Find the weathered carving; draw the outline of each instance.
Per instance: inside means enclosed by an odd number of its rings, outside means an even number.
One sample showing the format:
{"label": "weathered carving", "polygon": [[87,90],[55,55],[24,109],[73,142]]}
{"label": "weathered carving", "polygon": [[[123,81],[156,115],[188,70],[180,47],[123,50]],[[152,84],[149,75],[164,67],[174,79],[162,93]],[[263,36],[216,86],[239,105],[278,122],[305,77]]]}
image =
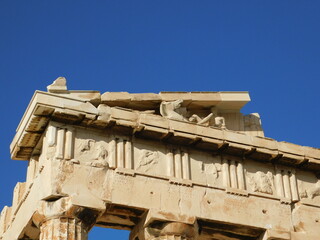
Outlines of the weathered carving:
{"label": "weathered carving", "polygon": [[[96,141],[89,139],[91,140],[87,140],[83,143],[81,151],[88,151],[92,149],[93,149],[93,154],[92,152],[93,160],[87,163],[85,164],[93,167],[103,168],[108,167],[107,156],[108,158],[108,152],[104,146],[100,143],[94,142]],[[94,147],[91,146],[94,145]]]}
{"label": "weathered carving", "polygon": [[206,116],[202,118],[198,115],[197,114],[193,114],[187,111],[187,108],[180,106],[183,102],[183,100],[174,100],[176,101],[167,102],[163,101],[160,106],[160,114],[164,117],[175,120],[192,122],[206,126],[213,126],[218,127],[224,129],[226,128],[225,121],[224,117],[218,115],[218,113],[217,108],[213,107],[209,110],[212,111]]}
{"label": "weathered carving", "polygon": [[147,172],[155,165],[158,163],[159,155],[158,157],[158,152],[147,150],[142,150],[139,157],[138,162],[137,170],[143,170]]}
{"label": "weathered carving", "polygon": [[300,192],[299,194],[301,198],[306,198],[313,199],[318,196],[320,196],[320,180],[318,180],[318,181],[315,185],[315,186],[306,190]]}
{"label": "weathered carving", "polygon": [[257,171],[254,175],[249,177],[249,183],[251,187],[254,192],[259,192],[269,194],[273,194],[272,181],[273,177],[271,172],[267,171],[269,172],[266,174],[265,173],[261,171]]}
{"label": "weathered carving", "polygon": [[[224,129],[226,128],[225,124],[225,120],[224,117],[220,116],[218,116],[217,111],[215,108],[211,108],[212,110],[212,112],[210,114],[203,118],[199,117],[197,114],[193,114],[188,120],[191,122],[196,122],[194,123],[200,124],[206,126],[213,126]],[[213,118],[213,122],[212,120]]]}
{"label": "weathered carving", "polygon": [[106,159],[108,155],[108,153],[106,149],[102,145],[98,144],[97,144],[95,148],[95,156],[94,160],[96,161],[92,161],[90,165],[94,167],[100,167],[105,168],[103,167],[108,167],[108,163]]}
{"label": "weathered carving", "polygon": [[220,170],[217,167],[215,163],[207,163],[201,162],[201,169],[202,173],[204,173],[206,177],[207,185],[211,186],[215,185],[216,180],[218,179],[219,173]]}
{"label": "weathered carving", "polygon": [[181,105],[183,101],[183,100],[178,99],[180,100],[177,100],[169,102],[163,101],[160,106],[160,112],[162,116],[167,118],[175,120],[186,121],[186,118],[182,115],[186,114],[186,108],[182,108]]}
{"label": "weathered carving", "polygon": [[218,111],[217,108],[213,107],[211,108],[212,116],[214,119],[214,126],[217,127],[224,129],[226,128],[226,126],[224,117],[218,115]]}
{"label": "weathered carving", "polygon": [[82,152],[90,151],[92,148],[95,142],[95,140],[91,139],[86,139],[82,141],[84,142],[81,143],[80,150]]}
{"label": "weathered carving", "polygon": [[214,115],[215,114],[211,113],[209,115],[203,118],[200,118],[198,115],[194,114],[188,119],[191,122],[195,122],[195,123],[207,126],[209,126],[210,122],[210,121]]}
{"label": "weathered carving", "polygon": [[93,159],[98,160],[105,160],[107,158],[108,154],[107,150],[104,148],[105,147],[99,144],[96,144],[95,149],[95,158]]}
{"label": "weathered carving", "polygon": [[[11,148],[13,159],[30,161],[26,183],[18,183],[14,191],[12,207],[5,207],[0,216],[0,240],[22,239],[61,240],[87,239],[87,233],[93,225],[131,230],[131,240],[262,239],[298,239],[319,240],[319,218],[320,182],[316,183],[319,161],[320,150],[261,137],[255,137],[256,125],[250,123],[258,119],[245,119],[239,110],[249,99],[248,93],[213,93],[203,92],[146,94],[106,93],[100,100],[100,93],[90,92],[67,91],[61,79],[51,86],[50,93],[37,91],[19,126]],[[230,130],[224,130],[226,122]],[[159,107],[163,117],[159,116]]]}
{"label": "weathered carving", "polygon": [[314,187],[315,188],[308,189],[307,192],[308,197],[312,199],[318,196],[320,196],[320,183],[319,185]]}

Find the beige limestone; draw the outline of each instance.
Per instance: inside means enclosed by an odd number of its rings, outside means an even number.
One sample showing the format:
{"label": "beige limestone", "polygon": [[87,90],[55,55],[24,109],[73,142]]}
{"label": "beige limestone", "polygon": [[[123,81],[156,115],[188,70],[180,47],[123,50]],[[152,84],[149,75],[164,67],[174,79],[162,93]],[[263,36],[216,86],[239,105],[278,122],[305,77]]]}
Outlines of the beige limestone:
{"label": "beige limestone", "polygon": [[162,92],[158,94],[100,93],[96,91],[68,91],[65,78],[59,78],[48,87],[48,92],[36,91],[18,127],[10,148],[12,159],[29,161],[25,183],[18,183],[14,190],[12,206],[2,209],[0,220],[0,240],[32,239],[37,240],[85,240],[91,228],[97,226],[131,230],[130,240],[178,239],[183,240],[269,240],[273,239],[318,240],[320,235],[320,149],[301,146],[264,137],[259,114],[255,113],[244,116],[239,110],[250,100],[248,92]]}

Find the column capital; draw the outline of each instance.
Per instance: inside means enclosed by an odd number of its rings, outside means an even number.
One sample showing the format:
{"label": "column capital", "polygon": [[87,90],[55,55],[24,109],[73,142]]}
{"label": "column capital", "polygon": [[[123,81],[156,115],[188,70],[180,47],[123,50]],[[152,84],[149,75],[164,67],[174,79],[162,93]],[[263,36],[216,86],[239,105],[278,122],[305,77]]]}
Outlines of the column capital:
{"label": "column capital", "polygon": [[129,240],[169,240],[173,239],[180,240],[193,240],[197,239],[199,230],[198,229],[198,225],[195,218],[193,220],[187,222],[182,219],[170,220],[165,218],[161,219],[157,216],[153,217],[151,213],[149,213],[144,216],[131,232]]}
{"label": "column capital", "polygon": [[35,225],[40,228],[42,224],[52,219],[75,219],[76,222],[81,222],[84,228],[88,231],[92,228],[96,221],[96,220],[102,213],[100,210],[87,208],[85,207],[76,205],[72,203],[71,198],[67,197],[63,197],[55,201],[50,202],[48,201],[41,201],[37,210],[33,215],[32,219]]}

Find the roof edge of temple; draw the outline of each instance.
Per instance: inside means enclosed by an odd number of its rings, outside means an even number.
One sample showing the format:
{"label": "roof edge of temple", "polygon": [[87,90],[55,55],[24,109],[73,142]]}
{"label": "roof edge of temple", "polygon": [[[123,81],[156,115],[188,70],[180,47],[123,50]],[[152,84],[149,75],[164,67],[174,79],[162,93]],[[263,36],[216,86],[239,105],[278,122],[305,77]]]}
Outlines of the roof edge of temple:
{"label": "roof edge of temple", "polygon": [[[225,154],[238,154],[255,159],[259,161],[270,162],[278,162],[282,164],[297,166],[313,170],[320,171],[320,149],[310,147],[306,147],[286,142],[278,142],[272,139],[261,136],[253,136],[244,132],[239,132],[219,127],[200,125],[196,123],[157,115],[152,111],[140,111],[119,106],[111,106],[101,102],[94,105],[90,97],[82,99],[71,94],[67,95],[36,91],[17,130],[17,132],[10,147],[12,158],[19,160],[27,160],[32,156],[43,133],[50,121],[55,121],[85,127],[104,129],[108,129],[114,126],[121,127],[125,127],[130,135],[139,130],[141,138],[148,133],[153,132],[154,138],[159,140],[158,136],[165,134],[178,144],[181,139],[185,140],[182,144],[195,144],[195,138],[199,146],[209,146],[207,150],[219,151],[223,148]],[[96,99],[95,103],[99,102],[100,93],[97,91],[90,91]],[[185,129],[189,130],[187,133]]]}

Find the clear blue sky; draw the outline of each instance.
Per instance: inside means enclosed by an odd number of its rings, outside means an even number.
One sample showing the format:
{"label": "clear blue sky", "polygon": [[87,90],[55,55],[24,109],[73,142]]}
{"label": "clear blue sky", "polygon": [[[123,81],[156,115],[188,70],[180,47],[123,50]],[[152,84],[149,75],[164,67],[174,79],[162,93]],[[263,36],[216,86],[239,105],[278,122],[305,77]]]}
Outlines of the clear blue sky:
{"label": "clear blue sky", "polygon": [[[266,136],[282,141],[286,141],[308,146],[319,147],[319,128],[320,116],[319,112],[320,48],[320,1],[257,1],[219,1],[211,0],[191,1],[187,0],[135,1],[90,1],[0,0],[0,80],[2,92],[0,96],[1,112],[1,143],[0,208],[11,204],[12,192],[17,181],[24,181],[26,169],[26,162],[10,160],[9,145],[15,133],[16,128],[35,89],[44,90],[57,76],[66,76],[69,89],[78,90],[122,91],[136,92],[183,91],[249,91],[253,101],[243,108],[243,113],[260,112]],[[108,233],[110,239],[127,239],[127,232],[117,233],[94,229],[89,239],[100,239]]]}

